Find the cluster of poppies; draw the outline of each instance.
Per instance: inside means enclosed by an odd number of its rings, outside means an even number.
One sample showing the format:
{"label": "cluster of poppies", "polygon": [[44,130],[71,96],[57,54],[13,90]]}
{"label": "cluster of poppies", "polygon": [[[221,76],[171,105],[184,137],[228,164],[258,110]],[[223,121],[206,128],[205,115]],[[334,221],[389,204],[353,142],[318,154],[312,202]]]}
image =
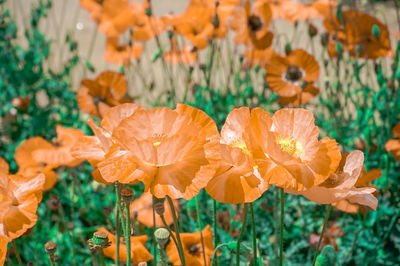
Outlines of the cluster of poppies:
{"label": "cluster of poppies", "polygon": [[[375,169],[367,173],[364,166],[364,157],[362,152],[341,153],[336,141],[327,137],[319,140],[319,128],[315,126],[313,114],[305,109],[281,109],[272,116],[261,108],[250,109],[246,107],[235,109],[228,115],[225,124],[219,132],[213,120],[201,110],[179,103],[175,110],[165,107],[147,110],[139,104],[126,103],[107,109],[99,126],[90,118],[88,123],[95,135],[80,137],[72,151],[73,156],[80,160],[86,159],[96,168],[93,172],[93,178],[98,182],[108,185],[118,183],[133,185],[143,181],[145,190],[157,198],[184,199],[188,200],[196,196],[203,187],[215,201],[230,204],[249,203],[255,201],[272,185],[282,188],[285,192],[304,196],[315,202],[322,204],[330,204],[343,211],[351,213],[364,212],[369,208],[376,209],[378,202],[376,198],[376,187],[370,183],[381,175],[380,170]],[[155,225],[149,218],[147,222],[149,226]],[[147,208],[150,212],[151,208],[149,203]],[[202,260],[200,253],[197,259]]]}
{"label": "cluster of poppies", "polygon": [[[314,83],[318,80],[320,69],[314,57],[303,49],[286,49],[286,54],[280,54],[272,48],[274,33],[269,30],[272,19],[283,19],[292,24],[317,18],[322,19],[326,32],[321,35],[321,41],[331,57],[341,57],[347,51],[352,57],[373,59],[393,55],[387,26],[378,19],[370,15],[354,9],[346,9],[332,0],[319,0],[308,4],[304,4],[290,0],[275,1],[271,0],[242,1],[238,0],[191,0],[185,11],[179,15],[170,14],[159,17],[153,15],[150,0],[144,0],[142,4],[131,3],[127,0],[81,0],[82,7],[89,11],[93,20],[98,24],[98,31],[107,35],[105,59],[111,63],[128,65],[132,59],[138,59],[142,53],[142,43],[156,38],[162,60],[174,64],[182,63],[194,66],[198,61],[198,52],[207,48],[210,43],[226,38],[230,28],[234,33],[233,42],[246,48],[243,55],[246,59],[245,65],[258,66],[266,69],[266,80],[270,88],[280,96],[280,105],[298,106],[306,103],[320,93]],[[158,36],[167,31],[169,43],[168,50],[162,47]],[[318,28],[307,21],[311,39],[318,35]],[[118,41],[129,32],[129,42],[123,45]]]}

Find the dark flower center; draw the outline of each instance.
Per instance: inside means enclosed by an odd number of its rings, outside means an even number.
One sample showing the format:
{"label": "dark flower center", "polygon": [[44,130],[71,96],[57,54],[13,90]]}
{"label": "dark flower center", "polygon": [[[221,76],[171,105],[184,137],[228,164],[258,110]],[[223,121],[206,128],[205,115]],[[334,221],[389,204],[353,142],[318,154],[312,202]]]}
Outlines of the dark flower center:
{"label": "dark flower center", "polygon": [[252,15],[248,17],[248,24],[251,30],[252,31],[254,32],[260,30],[262,28],[263,24],[259,16]]}
{"label": "dark flower center", "polygon": [[192,244],[189,248],[189,253],[193,255],[194,256],[199,256],[200,254],[200,249],[198,245],[193,244],[193,246]]}
{"label": "dark flower center", "polygon": [[303,75],[302,71],[301,70],[298,66],[293,65],[289,65],[287,68],[285,77],[286,77],[287,80],[294,82],[300,80]]}
{"label": "dark flower center", "polygon": [[102,5],[104,0],[96,0],[97,3],[101,5]]}

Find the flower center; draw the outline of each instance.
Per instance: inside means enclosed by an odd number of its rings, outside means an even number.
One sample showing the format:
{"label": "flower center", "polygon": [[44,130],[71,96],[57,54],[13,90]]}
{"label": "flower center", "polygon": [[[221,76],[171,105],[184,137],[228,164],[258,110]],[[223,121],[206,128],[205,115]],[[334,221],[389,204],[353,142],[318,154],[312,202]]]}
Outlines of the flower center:
{"label": "flower center", "polygon": [[189,253],[193,255],[194,256],[199,256],[200,254],[200,247],[197,245],[194,244],[190,246],[189,249]]}
{"label": "flower center", "polygon": [[302,154],[303,150],[303,145],[295,139],[288,136],[277,135],[276,139],[276,143],[280,145],[282,151],[283,151],[291,155],[292,156],[298,157]]}
{"label": "flower center", "polygon": [[290,81],[295,82],[302,78],[303,74],[301,70],[298,66],[294,65],[289,65],[287,68],[285,78]]}
{"label": "flower center", "polygon": [[155,147],[159,146],[162,142],[163,141],[168,137],[168,135],[164,133],[158,134],[159,133],[155,133],[151,138],[151,140],[153,144],[154,148]]}
{"label": "flower center", "polygon": [[261,17],[259,17],[255,15],[252,15],[248,17],[248,24],[251,30],[252,31],[254,32],[260,30],[262,28],[263,24],[260,18]]}
{"label": "flower center", "polygon": [[238,148],[242,150],[242,152],[249,156],[251,156],[251,154],[247,147],[246,143],[241,139],[238,139],[236,140],[230,144],[231,147]]}

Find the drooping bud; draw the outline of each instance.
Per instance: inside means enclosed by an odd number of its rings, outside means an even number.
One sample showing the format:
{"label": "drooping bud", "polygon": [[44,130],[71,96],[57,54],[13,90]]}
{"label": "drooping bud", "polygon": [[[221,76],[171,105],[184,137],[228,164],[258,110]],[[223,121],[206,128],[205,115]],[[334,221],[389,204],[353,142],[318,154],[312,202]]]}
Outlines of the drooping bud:
{"label": "drooping bud", "polygon": [[50,257],[51,256],[55,256],[54,255],[57,249],[57,244],[55,242],[49,241],[44,245],[47,255],[48,253]]}

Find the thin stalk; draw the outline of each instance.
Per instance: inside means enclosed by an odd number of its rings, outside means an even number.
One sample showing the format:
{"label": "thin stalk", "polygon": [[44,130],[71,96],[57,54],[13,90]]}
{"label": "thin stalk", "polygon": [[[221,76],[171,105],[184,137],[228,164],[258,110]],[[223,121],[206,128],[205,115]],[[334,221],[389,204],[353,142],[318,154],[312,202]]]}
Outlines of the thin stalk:
{"label": "thin stalk", "polygon": [[284,215],[284,189],[282,188],[280,188],[280,195],[281,209],[280,226],[280,254],[279,259],[280,257],[280,264],[278,265],[282,266],[283,264],[283,239]]}
{"label": "thin stalk", "polygon": [[253,203],[250,203],[250,213],[251,217],[252,231],[253,251],[253,253],[254,259],[253,257],[254,263],[254,265],[258,265],[257,256],[257,246],[256,231],[256,227],[254,213]]}
{"label": "thin stalk", "polygon": [[152,205],[153,209],[152,208],[153,215],[153,219],[152,236],[152,243],[153,247],[154,259],[155,264],[153,265],[157,265],[157,244],[154,235],[156,224],[155,208],[155,204],[154,197],[153,195],[152,201]]}
{"label": "thin stalk", "polygon": [[207,263],[205,251],[205,247],[203,235],[202,230],[202,228],[200,216],[200,210],[199,205],[198,196],[195,197],[196,210],[198,226],[198,229],[200,233],[201,238],[202,250],[203,255],[204,265],[207,265]]}
{"label": "thin stalk", "polygon": [[329,218],[332,207],[333,206],[329,204],[327,207],[327,209],[326,213],[322,227],[321,235],[320,236],[316,251],[314,255],[313,261],[312,265],[314,266],[316,261],[317,255],[318,257],[320,245],[322,241],[325,229]]}
{"label": "thin stalk", "polygon": [[166,256],[163,249],[160,247],[159,248],[160,254],[162,265],[162,266],[166,266],[168,265],[167,261]]}
{"label": "thin stalk", "polygon": [[215,45],[213,41],[211,41],[211,51],[209,61],[207,68],[208,71],[206,79],[206,86],[207,90],[209,89],[211,80],[211,76],[213,64],[215,52]]}
{"label": "thin stalk", "polygon": [[129,211],[130,204],[125,204],[126,216],[126,224],[125,239],[127,250],[127,266],[130,266],[131,264],[131,241],[130,236],[131,228],[130,213],[130,209]]}
{"label": "thin stalk", "polygon": [[186,266],[184,254],[183,250],[183,246],[181,240],[179,230],[178,220],[176,214],[175,208],[171,198],[168,196],[166,196],[168,202],[171,209],[174,222],[175,232],[177,237],[178,247],[177,247],[180,251],[182,255],[181,260],[183,266]]}
{"label": "thin stalk", "polygon": [[241,230],[237,241],[236,250],[236,265],[240,266],[240,250],[241,242],[246,225],[248,212],[248,204],[244,204],[244,216],[243,218]]}
{"label": "thin stalk", "polygon": [[118,182],[115,183],[116,201],[116,205],[115,209],[116,215],[116,221],[115,219],[116,225],[116,229],[115,233],[116,237],[116,265],[119,266],[119,256],[120,238],[120,199],[120,195],[119,186]]}
{"label": "thin stalk", "polygon": [[[169,231],[170,235],[174,242],[176,246],[177,247],[178,247],[178,243],[175,236],[172,234],[172,230],[171,229],[168,225],[165,220],[164,215],[160,216],[163,223],[166,229]],[[179,248],[178,250],[179,256],[182,256],[182,253],[181,255]]]}
{"label": "thin stalk", "polygon": [[217,251],[221,248],[225,246],[227,246],[231,243],[223,243],[217,246],[216,247],[214,251],[211,263],[211,266],[212,266],[216,265],[217,261]]}
{"label": "thin stalk", "polygon": [[[217,210],[217,204],[216,200],[213,199],[213,218],[214,240],[214,247],[217,247],[218,239],[217,227],[218,223]],[[215,265],[218,265],[218,256],[216,259]]]}
{"label": "thin stalk", "polygon": [[15,241],[13,239],[12,243],[12,247],[14,251],[19,265],[21,266],[25,265],[22,262],[22,260],[19,252],[16,245]]}
{"label": "thin stalk", "polygon": [[106,266],[105,261],[104,263],[104,258],[103,251],[100,249],[98,252],[100,260],[100,262],[102,266]]}

